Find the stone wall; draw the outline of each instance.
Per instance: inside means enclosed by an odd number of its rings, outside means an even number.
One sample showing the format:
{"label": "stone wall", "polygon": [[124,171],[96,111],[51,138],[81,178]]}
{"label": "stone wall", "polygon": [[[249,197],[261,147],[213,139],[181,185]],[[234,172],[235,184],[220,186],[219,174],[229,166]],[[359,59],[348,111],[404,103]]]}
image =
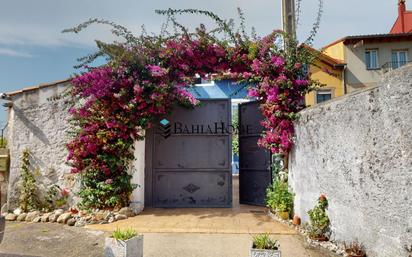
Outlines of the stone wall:
{"label": "stone wall", "polygon": [[[67,153],[66,145],[69,140],[68,130],[70,129],[68,121],[69,116],[66,101],[59,96],[66,93],[71,84],[67,82],[62,83],[21,92],[12,96],[13,108],[9,109],[8,128],[8,138],[11,160],[9,181],[8,182],[8,196],[9,210],[18,206],[21,157],[23,150],[27,148],[31,154],[31,168],[35,176],[40,195],[43,195],[51,185],[56,184],[62,188],[69,188],[72,192],[69,205],[75,204],[79,200],[75,195],[79,188],[78,176],[70,173],[70,168],[66,162]],[[136,160],[131,164],[130,171],[133,175],[132,182],[138,186],[131,196],[131,207],[137,212],[141,211],[144,206],[144,162],[145,158],[144,151],[145,145],[144,141],[135,142],[135,149],[134,149]]]}
{"label": "stone wall", "polygon": [[366,246],[368,256],[391,257],[406,257],[410,253],[405,249],[412,248],[412,65],[387,74],[378,86],[348,95],[307,109],[301,112],[301,118],[296,124],[296,145],[290,155],[289,174],[290,185],[295,193],[295,211],[304,221],[308,221],[307,211],[312,208],[321,193],[325,194],[329,201],[328,213],[331,221],[332,239],[342,241],[351,241],[358,239]]}

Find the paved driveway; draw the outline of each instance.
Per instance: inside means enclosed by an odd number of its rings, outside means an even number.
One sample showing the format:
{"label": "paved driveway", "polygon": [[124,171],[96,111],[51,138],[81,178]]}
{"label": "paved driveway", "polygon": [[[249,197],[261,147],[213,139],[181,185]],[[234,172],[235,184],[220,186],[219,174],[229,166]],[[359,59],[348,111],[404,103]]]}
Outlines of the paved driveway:
{"label": "paved driveway", "polygon": [[[108,234],[104,232],[72,227],[64,226],[54,223],[25,223],[7,222],[6,232],[3,243],[0,246],[0,257],[31,257],[35,256],[50,257],[99,257],[103,256],[104,239]],[[144,257],[248,257],[249,249],[253,238],[248,234],[210,234],[188,233],[144,233]],[[280,240],[282,253],[282,257],[335,257],[335,256],[323,251],[306,247],[301,237],[297,235],[275,235],[276,238]]]}
{"label": "paved driveway", "polygon": [[282,224],[275,222],[266,214],[267,210],[261,207],[245,206],[241,206],[237,208],[211,209],[147,209],[137,216],[110,224],[87,226],[91,229],[107,231],[113,231],[117,228],[133,228],[142,233],[197,233],[230,234],[242,234],[265,233],[288,235],[295,235],[296,231]]}

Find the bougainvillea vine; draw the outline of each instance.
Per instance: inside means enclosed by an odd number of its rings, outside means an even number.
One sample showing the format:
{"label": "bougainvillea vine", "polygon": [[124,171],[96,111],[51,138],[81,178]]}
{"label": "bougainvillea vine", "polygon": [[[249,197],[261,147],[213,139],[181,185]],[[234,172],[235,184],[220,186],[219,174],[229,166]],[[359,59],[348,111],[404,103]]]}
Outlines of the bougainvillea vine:
{"label": "bougainvillea vine", "polygon": [[[73,138],[68,144],[69,153],[68,160],[72,166],[72,171],[82,175],[81,208],[127,206],[130,195],[134,188],[129,181],[131,177],[128,172],[129,163],[133,158],[133,144],[144,137],[144,131],[152,126],[155,119],[170,112],[174,105],[195,106],[198,102],[187,90],[198,75],[202,77],[212,75],[216,79],[227,79],[252,85],[248,90],[249,96],[261,101],[261,111],[265,118],[262,122],[265,130],[258,144],[276,153],[285,154],[291,150],[294,135],[293,122],[297,117],[297,113],[304,107],[304,95],[317,84],[310,80],[304,68],[310,59],[307,48],[288,43],[287,50],[279,42],[285,35],[278,30],[263,38],[251,38],[241,33],[233,32],[230,25],[211,13],[203,11],[191,10],[180,11],[168,10],[159,13],[168,15],[168,20],[183,32],[171,34],[166,32],[158,36],[150,36],[143,34],[139,37],[134,36],[124,28],[106,21],[91,20],[69,31],[77,32],[93,23],[102,23],[112,25],[114,34],[125,37],[126,42],[108,44],[98,41],[99,52],[83,59],[86,63],[98,56],[106,56],[108,60],[106,65],[89,69],[72,80],[73,87],[71,93],[73,105],[70,109],[73,126]],[[182,12],[204,14],[214,19],[218,25],[217,29],[209,31],[202,25],[192,33],[177,23],[174,15]]]}

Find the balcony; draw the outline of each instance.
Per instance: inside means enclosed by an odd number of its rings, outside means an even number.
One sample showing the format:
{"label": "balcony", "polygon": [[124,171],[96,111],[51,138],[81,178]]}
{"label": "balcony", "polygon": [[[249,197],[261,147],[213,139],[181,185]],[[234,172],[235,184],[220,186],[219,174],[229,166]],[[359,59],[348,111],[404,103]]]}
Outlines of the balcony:
{"label": "balcony", "polygon": [[381,69],[383,73],[386,73],[390,71],[394,70],[410,63],[412,63],[412,61],[402,61],[400,62],[388,62],[381,66]]}

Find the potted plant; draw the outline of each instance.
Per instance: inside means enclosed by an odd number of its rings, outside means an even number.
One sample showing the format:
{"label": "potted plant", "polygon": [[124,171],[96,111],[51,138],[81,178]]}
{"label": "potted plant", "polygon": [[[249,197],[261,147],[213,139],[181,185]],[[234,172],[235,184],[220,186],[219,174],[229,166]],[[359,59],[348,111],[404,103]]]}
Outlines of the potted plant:
{"label": "potted plant", "polygon": [[288,220],[290,216],[293,211],[293,207],[294,195],[293,193],[289,191],[288,183],[279,179],[276,179],[271,186],[268,187],[266,194],[266,204],[272,212],[276,212],[279,217],[284,220]]}
{"label": "potted plant", "polygon": [[327,234],[329,230],[329,226],[330,222],[329,218],[326,212],[328,206],[328,202],[325,196],[321,195],[318,200],[317,205],[312,209],[308,211],[309,216],[310,220],[309,231],[309,237],[312,239],[319,241],[328,241],[328,237]]}
{"label": "potted plant", "polygon": [[117,229],[112,233],[111,237],[106,238],[104,251],[105,257],[143,257],[143,236],[138,234],[135,230],[131,229],[121,230]]}
{"label": "potted plant", "polygon": [[250,257],[281,257],[280,245],[278,240],[273,239],[267,234],[260,234],[253,237],[253,242],[252,247],[250,253]]}
{"label": "potted plant", "polygon": [[344,243],[345,251],[348,255],[348,257],[366,257],[366,254],[364,246],[356,240],[356,241],[353,242],[349,244]]}
{"label": "potted plant", "polygon": [[287,207],[285,203],[280,203],[277,208],[277,213],[280,218],[284,220],[288,220],[290,215]]}

